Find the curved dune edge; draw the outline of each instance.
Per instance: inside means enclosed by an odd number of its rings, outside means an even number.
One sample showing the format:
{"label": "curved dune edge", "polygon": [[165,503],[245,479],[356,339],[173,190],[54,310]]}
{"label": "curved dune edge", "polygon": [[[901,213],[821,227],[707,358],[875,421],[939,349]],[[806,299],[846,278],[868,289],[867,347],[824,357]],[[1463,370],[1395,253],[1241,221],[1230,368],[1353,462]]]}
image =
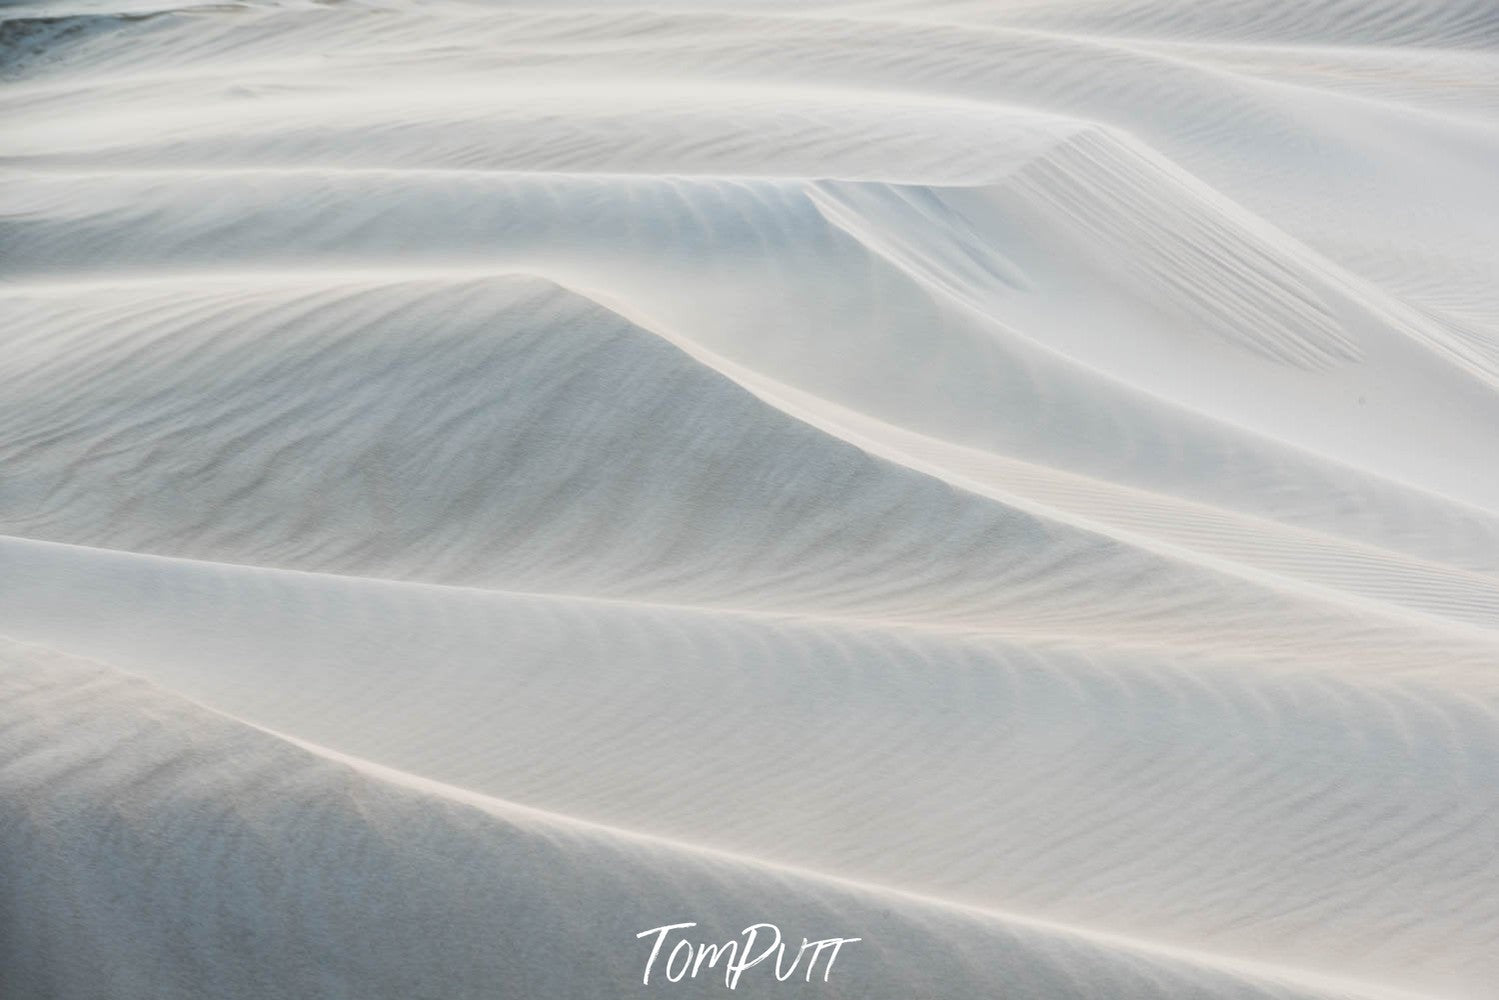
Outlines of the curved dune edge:
{"label": "curved dune edge", "polygon": [[[5,640],[0,650],[5,719],[0,723],[6,866],[18,875],[6,899],[12,928],[1,980],[27,992],[136,994],[128,970],[154,968],[151,996],[308,995],[330,980],[365,996],[486,996],[559,991],[624,997],[648,992],[628,985],[637,970],[597,944],[681,916],[711,886],[717,914],[774,912],[787,926],[861,926],[867,948],[849,952],[820,996],[907,997],[912,989],[983,990],[1005,983],[1022,995],[1404,998],[1407,994],[1203,956],[1186,955],[1043,923],[969,910],[576,822],[459,791],[283,739],[203,709],[107,667]],[[63,925],[94,945],[89,955],[54,960]],[[512,957],[541,946],[552,961],[516,966]],[[170,872],[156,872],[164,832],[171,831]],[[685,992],[711,994],[720,984],[692,982]],[[411,926],[442,929],[413,942]],[[289,926],[300,929],[294,950],[284,949]],[[918,968],[901,957],[913,948],[924,957]],[[56,906],[81,888],[87,893],[71,906]]]}
{"label": "curved dune edge", "polygon": [[[13,466],[53,482],[50,498],[5,525],[11,533],[104,547],[369,576],[980,630],[1071,631],[1081,639],[1275,656],[1293,647],[1306,663],[1358,661],[1368,669],[1418,670],[1438,647],[1452,664],[1489,662],[1499,641],[1499,590],[1483,578],[1361,545],[937,441],[789,389],[680,337],[636,324],[584,294],[528,274],[479,278],[210,285],[168,297],[129,286],[79,307],[37,295],[14,340],[12,426],[0,438]],[[863,554],[837,558],[850,520],[884,525]],[[727,573],[719,549],[725,536],[745,551]],[[164,441],[180,456],[170,473],[157,472]],[[80,385],[81,354],[100,375]],[[172,504],[141,504],[143,494],[175,498]],[[59,470],[53,456],[72,453],[80,458]],[[784,535],[808,540],[788,550]],[[966,545],[952,536],[966,522]]]}

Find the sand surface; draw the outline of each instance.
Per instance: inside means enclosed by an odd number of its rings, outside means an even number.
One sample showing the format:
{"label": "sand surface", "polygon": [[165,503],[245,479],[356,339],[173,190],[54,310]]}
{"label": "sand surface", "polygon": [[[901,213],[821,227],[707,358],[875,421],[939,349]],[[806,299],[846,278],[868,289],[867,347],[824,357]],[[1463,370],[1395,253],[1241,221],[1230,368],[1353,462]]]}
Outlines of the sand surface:
{"label": "sand surface", "polygon": [[[1499,984],[1499,17],[1490,0],[875,0],[849,3],[37,0],[0,9],[0,996],[21,1000],[251,1000],[794,996],[884,999],[1494,998]],[[651,928],[691,921],[693,940],[723,942],[764,921],[791,939],[853,938],[829,974],[778,982],[769,966],[644,983]]]}

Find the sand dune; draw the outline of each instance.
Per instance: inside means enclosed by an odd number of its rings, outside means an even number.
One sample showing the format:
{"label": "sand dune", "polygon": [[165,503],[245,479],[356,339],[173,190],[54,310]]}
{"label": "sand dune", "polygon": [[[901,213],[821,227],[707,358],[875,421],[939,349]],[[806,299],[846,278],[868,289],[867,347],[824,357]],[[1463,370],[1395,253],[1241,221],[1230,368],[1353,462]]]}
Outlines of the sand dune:
{"label": "sand dune", "polygon": [[[1068,995],[1082,988],[1124,997],[1397,998],[1406,994],[1186,951],[946,903],[582,823],[400,776],[286,741],[199,708],[102,666],[7,645],[4,692],[20,723],[6,729],[6,792],[48,804],[7,829],[5,861],[21,875],[8,895],[4,982],[22,991],[51,995],[136,994],[158,996],[339,994],[349,983],[374,981],[391,995],[446,995],[478,989],[491,995],[654,995],[634,978],[642,963],[595,956],[598,941],[629,934],[667,907],[681,913],[709,893],[729,926],[769,910],[816,925],[853,920],[876,929],[882,943],[838,979],[770,983],[778,991],[852,997],[907,996],[912,989],[964,996],[1006,981],[1023,996]],[[59,892],[90,897],[104,889],[95,865],[107,866],[114,906],[92,906],[66,919],[51,912]],[[161,953],[192,948],[168,977],[155,973]],[[183,869],[162,843],[201,852],[201,864]],[[92,961],[79,964],[65,942],[93,945]],[[924,956],[918,967],[908,960],[908,947]],[[745,995],[766,994],[743,980]]]}
{"label": "sand dune", "polygon": [[24,998],[730,996],[723,966],[671,983],[639,933],[689,920],[706,943],[768,921],[791,938],[859,938],[809,979],[752,966],[731,992],[856,997],[1487,997],[1499,979],[1499,435],[1499,21],[1487,4],[1336,0],[585,4],[522,5],[404,0],[216,4],[73,0],[0,9],[0,311],[0,994]]}

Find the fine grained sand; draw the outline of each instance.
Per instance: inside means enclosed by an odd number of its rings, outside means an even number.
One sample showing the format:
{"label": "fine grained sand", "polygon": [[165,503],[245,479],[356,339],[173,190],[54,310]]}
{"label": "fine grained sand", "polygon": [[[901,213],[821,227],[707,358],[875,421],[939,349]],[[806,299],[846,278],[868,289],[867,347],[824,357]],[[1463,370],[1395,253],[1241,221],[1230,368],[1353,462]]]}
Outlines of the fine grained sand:
{"label": "fine grained sand", "polygon": [[[0,997],[116,1000],[808,996],[863,998],[1493,997],[1499,973],[1499,14],[1487,0],[1051,0],[1047,2],[534,4],[401,0],[163,5],[149,0],[55,0],[0,9]],[[826,980],[777,982],[767,967],[644,985],[648,929],[688,920],[699,942],[771,921],[792,940],[854,936]]]}

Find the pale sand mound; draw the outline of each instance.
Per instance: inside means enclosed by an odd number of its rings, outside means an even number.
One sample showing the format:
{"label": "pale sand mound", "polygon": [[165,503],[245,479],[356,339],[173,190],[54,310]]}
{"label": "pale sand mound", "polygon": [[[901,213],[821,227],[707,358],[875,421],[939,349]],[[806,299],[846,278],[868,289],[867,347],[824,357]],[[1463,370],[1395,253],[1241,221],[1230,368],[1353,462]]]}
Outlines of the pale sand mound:
{"label": "pale sand mound", "polygon": [[[777,982],[752,966],[736,982],[744,996],[801,994],[866,998],[979,994],[1002,982],[1009,995],[1036,998],[1074,995],[1279,998],[1396,996],[1114,939],[853,884],[576,822],[341,760],[232,721],[103,666],[8,642],[0,647],[0,802],[0,859],[8,871],[0,980],[8,995],[200,997],[331,996],[647,996],[659,993],[636,979],[648,950],[611,947],[713,902],[707,940],[726,939],[772,909],[789,927],[862,929],[867,948],[822,980]],[[683,988],[704,994],[725,988],[705,971]]]}
{"label": "pale sand mound", "polygon": [[746,971],[736,993],[861,997],[1489,997],[1499,972],[1499,128],[1499,21],[1484,2],[1297,0],[586,4],[63,1],[0,10],[0,639],[0,996],[37,999],[727,996],[722,972],[642,986],[648,928],[690,920],[702,942],[769,920],[792,938],[854,937],[825,983]]}

